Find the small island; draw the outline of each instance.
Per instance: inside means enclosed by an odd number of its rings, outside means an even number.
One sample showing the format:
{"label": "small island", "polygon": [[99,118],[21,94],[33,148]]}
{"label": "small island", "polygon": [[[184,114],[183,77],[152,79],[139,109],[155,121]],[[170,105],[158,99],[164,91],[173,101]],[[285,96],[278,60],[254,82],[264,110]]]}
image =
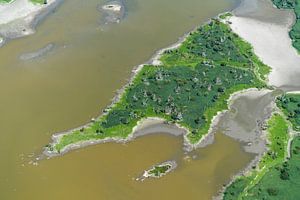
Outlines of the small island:
{"label": "small island", "polygon": [[174,161],[168,161],[154,166],[147,170],[145,170],[142,176],[136,179],[136,180],[140,180],[143,181],[148,178],[162,178],[160,177],[164,176],[172,171],[177,167],[177,163]]}

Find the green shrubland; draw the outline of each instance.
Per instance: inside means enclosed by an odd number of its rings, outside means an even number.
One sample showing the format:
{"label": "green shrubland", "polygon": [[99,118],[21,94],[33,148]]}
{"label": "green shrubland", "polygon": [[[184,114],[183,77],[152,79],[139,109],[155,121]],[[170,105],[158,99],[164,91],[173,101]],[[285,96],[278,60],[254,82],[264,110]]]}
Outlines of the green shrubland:
{"label": "green shrubland", "polygon": [[277,104],[283,111],[287,117],[290,122],[292,123],[293,127],[294,130],[299,131],[300,131],[300,95],[294,94],[289,94],[282,96],[277,99]]}
{"label": "green shrubland", "polygon": [[167,165],[155,166],[154,167],[154,168],[148,171],[148,174],[153,177],[161,177],[159,176],[163,175],[169,171],[167,170],[169,170],[173,167],[169,164],[165,164]]}

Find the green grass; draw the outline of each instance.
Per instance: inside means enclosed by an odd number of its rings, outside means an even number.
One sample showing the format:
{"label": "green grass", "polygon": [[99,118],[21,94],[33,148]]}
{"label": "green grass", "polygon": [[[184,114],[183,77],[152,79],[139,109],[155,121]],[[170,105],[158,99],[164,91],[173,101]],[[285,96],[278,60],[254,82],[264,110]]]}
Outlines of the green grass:
{"label": "green grass", "polygon": [[225,19],[232,16],[232,13],[228,12],[225,13],[220,15],[219,18],[221,19]]}
{"label": "green grass", "polygon": [[148,174],[151,176],[155,177],[159,177],[164,174],[170,169],[171,169],[172,166],[168,164],[160,166],[155,166],[153,169],[149,170]]}
{"label": "green grass", "polygon": [[44,0],[29,0],[35,3],[42,4],[47,3],[47,0],[46,1]]}
{"label": "green grass", "polygon": [[263,158],[260,163],[260,168],[266,167],[270,167],[270,166],[278,163],[283,161],[287,155],[287,142],[289,138],[288,133],[288,124],[284,117],[278,114],[274,114],[272,118],[268,121],[268,140],[270,143],[268,146],[269,150],[265,156]]}
{"label": "green grass", "polygon": [[276,5],[278,8],[283,9],[293,9],[296,15],[296,21],[289,34],[292,40],[293,46],[298,50],[296,51],[300,52],[300,0],[272,0],[275,6]]}
{"label": "green grass", "polygon": [[287,142],[289,137],[288,134],[288,124],[284,117],[280,115],[275,113],[268,122],[268,139],[270,143],[268,147],[268,151],[263,157],[258,166],[257,170],[252,171],[250,175],[238,178],[236,181],[227,188],[224,194],[224,200],[248,199],[248,198],[252,199],[253,193],[254,188],[261,184],[262,179],[276,166],[281,165],[284,161],[287,155]]}
{"label": "green grass", "polygon": [[212,118],[220,111],[227,109],[227,101],[230,95],[235,92],[244,89],[256,87],[261,88],[266,86],[264,82],[266,74],[269,72],[269,68],[261,62],[255,55],[250,45],[233,33],[227,24],[222,23],[217,20],[212,20],[212,22],[201,27],[196,31],[190,35],[180,48],[165,52],[161,59],[163,66],[144,66],[131,84],[126,89],[120,100],[103,116],[84,129],[74,131],[62,137],[58,142],[49,148],[49,149],[59,152],[67,146],[78,142],[98,139],[111,138],[125,138],[132,133],[133,126],[136,126],[138,121],[147,117],[160,117],[165,119],[170,122],[177,123],[187,128],[189,131],[188,137],[191,143],[196,143],[207,133],[211,123]]}
{"label": "green grass", "polygon": [[271,168],[261,180],[259,183],[248,192],[248,196],[244,199],[272,199],[285,200],[300,199],[300,195],[299,191],[300,185],[300,137],[296,137],[293,141],[292,146],[292,155],[290,159]]}
{"label": "green grass", "polygon": [[277,104],[283,111],[287,117],[288,119],[292,124],[294,130],[299,131],[300,131],[300,95],[294,94],[287,94],[283,96],[278,98],[277,100]]}

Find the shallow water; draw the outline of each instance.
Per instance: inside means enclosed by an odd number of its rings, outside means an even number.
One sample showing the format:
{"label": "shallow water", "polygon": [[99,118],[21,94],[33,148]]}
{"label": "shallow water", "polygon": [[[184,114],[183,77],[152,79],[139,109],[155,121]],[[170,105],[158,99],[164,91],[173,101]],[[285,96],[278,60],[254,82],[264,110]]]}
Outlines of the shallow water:
{"label": "shallow water", "polygon": [[[59,9],[38,27],[37,33],[29,37],[11,41],[0,49],[0,89],[1,93],[0,104],[0,199],[10,200],[27,199],[142,199],[170,199],[182,199],[184,195],[192,199],[209,199],[235,173],[247,165],[252,156],[241,149],[240,144],[222,135],[218,136],[215,144],[197,151],[198,159],[189,162],[183,160],[182,139],[162,134],[142,137],[126,145],[114,144],[103,144],[72,152],[62,157],[40,162],[38,166],[30,164],[32,153],[39,154],[43,146],[49,142],[51,134],[84,124],[94,117],[100,114],[102,109],[109,103],[116,90],[126,83],[134,66],[144,62],[157,50],[174,42],[187,31],[204,22],[209,18],[231,7],[234,1],[226,0],[188,0],[184,1],[176,0],[127,0],[128,13],[121,23],[99,28],[101,17],[96,8],[101,1],[92,0],[86,1],[74,0],[66,1]],[[174,172],[160,180],[151,180],[142,183],[133,181],[132,178],[139,175],[142,171],[159,162],[176,158],[180,167]],[[23,61],[19,59],[22,54],[35,51],[50,43],[56,44],[54,50],[35,60]]]}
{"label": "shallow water", "polygon": [[253,90],[244,93],[234,100],[230,107],[229,111],[221,117],[218,124],[218,128],[224,133],[229,136],[244,142],[246,151],[258,154],[264,153],[266,148],[264,137],[262,135],[261,129],[265,121],[270,117],[272,112],[274,108],[274,103],[276,96],[280,94],[280,91],[260,90]]}
{"label": "shallow water", "polygon": [[[132,142],[124,145],[112,143],[94,146],[74,152],[68,154],[62,157],[47,160],[40,162],[38,166],[34,167],[26,165],[22,170],[24,173],[17,174],[16,183],[17,190],[11,199],[96,199],[105,199],[109,200],[122,199],[172,199],[179,200],[187,198],[192,199],[210,199],[221,188],[223,183],[227,183],[230,177],[236,173],[248,163],[253,156],[243,152],[239,143],[219,133],[214,144],[203,149],[200,149],[190,155],[184,155],[182,148],[182,139],[165,134],[156,134],[141,137]],[[144,170],[154,165],[167,160],[176,160],[179,166],[171,173],[160,179],[146,179],[143,183],[134,179],[139,177]],[[31,196],[34,192],[34,198]]]}

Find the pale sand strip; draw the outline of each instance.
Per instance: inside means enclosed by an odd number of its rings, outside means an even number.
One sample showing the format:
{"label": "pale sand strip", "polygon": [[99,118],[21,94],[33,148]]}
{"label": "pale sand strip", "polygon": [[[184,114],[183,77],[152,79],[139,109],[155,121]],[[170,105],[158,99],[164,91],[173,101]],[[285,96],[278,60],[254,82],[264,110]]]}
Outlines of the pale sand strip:
{"label": "pale sand strip", "polygon": [[274,86],[283,88],[285,89],[289,86],[296,87],[300,87],[300,57],[296,50],[292,46],[291,40],[288,33],[290,28],[294,21],[294,16],[289,12],[282,12],[282,17],[286,18],[288,23],[284,24],[273,22],[275,23],[268,22],[251,17],[243,16],[234,16],[230,18],[231,26],[232,30],[252,45],[256,54],[263,62],[271,67],[272,71],[269,76],[269,83]]}

